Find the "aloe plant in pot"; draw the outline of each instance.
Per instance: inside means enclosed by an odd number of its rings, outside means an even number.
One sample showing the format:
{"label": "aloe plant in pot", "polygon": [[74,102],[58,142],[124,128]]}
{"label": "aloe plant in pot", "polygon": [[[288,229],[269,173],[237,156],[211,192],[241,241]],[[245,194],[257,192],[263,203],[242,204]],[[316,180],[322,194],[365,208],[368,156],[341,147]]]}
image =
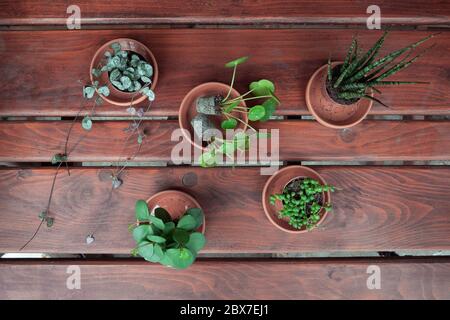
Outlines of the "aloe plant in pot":
{"label": "aloe plant in pot", "polygon": [[[228,155],[238,150],[245,149],[249,142],[249,136],[245,133],[239,132],[230,140],[223,140],[226,130],[240,129],[244,131],[248,128],[253,132],[257,132],[248,121],[267,121],[275,111],[280,102],[275,93],[275,84],[271,81],[266,79],[250,82],[248,91],[243,94],[238,93],[234,88],[236,77],[237,66],[247,61],[248,57],[241,57],[225,64],[225,67],[233,69],[230,85],[216,82],[205,83],[193,88],[184,98],[179,109],[179,123],[185,137],[194,146],[206,152],[199,158],[201,166],[213,166],[217,155]],[[222,131],[222,136],[218,137],[214,135],[214,130]]]}
{"label": "aloe plant in pot", "polygon": [[332,62],[330,57],[327,64],[318,69],[309,80],[306,91],[306,102],[309,110],[321,124],[333,128],[344,128],[353,126],[363,120],[370,110],[374,101],[384,106],[389,107],[379,99],[375,97],[375,93],[381,94],[379,87],[384,86],[392,86],[408,84],[428,84],[425,82],[409,81],[388,81],[387,78],[408,67],[426,52],[429,48],[411,57],[413,50],[436,35],[430,35],[410,45],[392,52],[380,58],[379,54],[388,33],[386,31],[367,52],[362,52],[357,39],[353,39],[344,61]]}
{"label": "aloe plant in pot", "polygon": [[197,201],[186,193],[174,190],[168,190],[156,194],[150,198],[147,202],[143,200],[137,200],[135,208],[136,222],[130,225],[129,228],[137,245],[132,251],[132,255],[139,256],[150,262],[157,263],[178,269],[184,269],[193,264],[199,251],[204,247],[206,240],[204,235],[205,227],[205,221],[203,212]]}

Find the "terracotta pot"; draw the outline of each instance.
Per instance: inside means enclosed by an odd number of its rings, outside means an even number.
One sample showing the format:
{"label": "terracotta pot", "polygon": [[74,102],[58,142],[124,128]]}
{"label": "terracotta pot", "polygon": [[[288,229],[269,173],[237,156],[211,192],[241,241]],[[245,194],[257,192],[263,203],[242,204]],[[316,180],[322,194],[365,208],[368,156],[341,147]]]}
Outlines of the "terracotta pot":
{"label": "terracotta pot", "polygon": [[[203,150],[206,150],[206,144],[201,144],[194,142],[194,131],[191,125],[191,120],[197,115],[196,106],[196,102],[199,97],[221,95],[225,97],[228,92],[230,87],[229,85],[217,82],[209,82],[200,85],[192,89],[183,99],[179,110],[179,124],[181,129],[184,129],[183,132],[184,137],[194,146]],[[247,114],[235,112],[231,112],[232,115],[241,119],[245,124],[238,122],[237,128],[244,130],[247,129],[248,118]],[[211,116],[210,118],[218,129],[222,131],[224,138],[225,136],[225,130],[221,130],[221,122],[226,118],[222,116]],[[231,98],[235,98],[241,95],[234,89],[233,89],[230,96]],[[240,106],[246,106],[245,101],[240,104]]]}
{"label": "terracotta pot", "polygon": [[[169,213],[173,220],[178,220],[181,216],[185,214],[186,210],[192,208],[201,208],[200,204],[191,196],[185,192],[174,190],[167,190],[155,194],[148,199],[147,202],[150,211],[152,211],[157,206],[158,206],[164,209]],[[204,233],[205,231],[205,220],[204,218],[202,226],[199,227],[198,231]]]}
{"label": "terracotta pot", "polygon": [[125,92],[118,89],[109,81],[108,72],[103,72],[99,78],[94,78],[92,71],[93,68],[97,68],[104,58],[104,53],[107,51],[114,53],[110,46],[114,43],[120,43],[122,50],[129,51],[136,53],[142,57],[148,63],[153,67],[153,76],[151,77],[152,83],[150,87],[153,91],[156,86],[158,78],[158,66],[155,58],[151,51],[143,44],[135,40],[126,38],[118,38],[120,39],[115,39],[108,42],[98,49],[93,58],[90,65],[90,81],[98,80],[101,84],[99,85],[106,84],[110,91],[110,95],[108,97],[102,96],[104,100],[114,105],[125,106],[136,105],[146,100],[146,96],[140,93],[132,92]]}
{"label": "terracotta pot", "polygon": [[[326,88],[327,72],[327,65],[324,65],[313,74],[308,82],[306,90],[306,103],[309,110],[312,113],[319,123],[330,128],[339,129],[351,127],[357,124],[363,120],[369,112],[374,101],[366,99],[359,99],[356,103],[348,105],[341,104],[333,100],[329,95]],[[343,63],[344,62],[332,62],[332,68]],[[371,89],[369,93],[373,97],[373,92]]]}
{"label": "terracotta pot", "polygon": [[[263,190],[262,199],[264,211],[270,222],[279,229],[289,233],[301,233],[308,232],[307,228],[297,229],[288,224],[289,218],[280,219],[278,213],[283,207],[281,201],[276,201],[275,205],[270,204],[270,196],[276,194],[281,194],[286,186],[292,181],[301,178],[311,178],[317,180],[322,185],[326,185],[325,180],[315,171],[307,167],[301,166],[288,166],[278,171],[268,179]],[[327,211],[323,208],[318,212],[321,217],[316,226],[318,226],[324,220],[327,215]],[[323,192],[323,203],[331,203],[331,195],[329,191],[327,192]]]}

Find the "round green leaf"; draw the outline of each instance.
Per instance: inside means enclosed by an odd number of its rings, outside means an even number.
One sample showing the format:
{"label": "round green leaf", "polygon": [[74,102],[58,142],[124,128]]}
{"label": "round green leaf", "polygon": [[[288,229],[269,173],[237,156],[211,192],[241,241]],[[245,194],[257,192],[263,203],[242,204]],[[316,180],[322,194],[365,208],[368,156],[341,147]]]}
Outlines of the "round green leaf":
{"label": "round green leaf", "polygon": [[160,219],[150,214],[148,219],[152,222],[152,226],[153,225],[160,230],[164,230],[165,229],[165,225],[163,221]]}
{"label": "round green leaf", "polygon": [[122,76],[120,79],[120,83],[121,82],[124,89],[128,89],[131,85],[132,83],[130,78],[126,76]]}
{"label": "round green leaf", "polygon": [[248,56],[244,56],[229,62],[225,64],[225,67],[229,68],[233,68],[238,65],[247,61],[249,57]]}
{"label": "round green leaf", "polygon": [[154,249],[153,244],[149,243],[151,242],[144,241],[138,244],[138,251],[139,255],[145,259],[145,260],[150,261],[150,260],[153,255]]}
{"label": "round green leaf", "polygon": [[151,227],[150,229],[149,225],[140,225],[133,229],[133,237],[136,242],[139,243],[143,240],[146,239],[147,235],[151,234],[152,232]]}
{"label": "round green leaf", "polygon": [[87,116],[83,118],[82,123],[82,128],[87,131],[91,130],[92,128],[92,121],[90,117],[88,116]]}
{"label": "round green leaf", "polygon": [[250,109],[248,116],[249,120],[253,121],[257,121],[261,119],[265,116],[265,108],[261,105],[256,105]]}
{"label": "round green leaf", "polygon": [[237,124],[237,120],[233,118],[232,118],[222,121],[221,125],[222,129],[226,130],[227,129],[232,129],[236,128]]}
{"label": "round green leaf", "polygon": [[140,80],[141,79],[144,83],[150,83],[151,81],[151,79],[149,77],[145,76],[141,76]]}
{"label": "round green leaf", "polygon": [[189,240],[189,233],[185,230],[176,228],[174,231],[173,235],[173,239],[178,243],[182,245],[185,245]]}
{"label": "round green leaf", "polygon": [[138,200],[135,205],[135,207],[136,219],[140,221],[148,221],[150,216],[147,203],[143,200]]}
{"label": "round green leaf", "polygon": [[264,79],[263,79],[256,82],[252,82],[249,87],[252,92],[253,96],[262,96],[271,95],[275,92],[275,88],[274,84],[270,80]]}
{"label": "round green leaf", "polygon": [[154,250],[153,254],[152,259],[156,260],[158,260],[154,262],[159,262],[163,259],[164,255],[164,253],[160,245],[158,244],[154,244]]}
{"label": "round green leaf", "polygon": [[204,214],[201,208],[191,208],[186,211],[186,215],[190,215],[191,216],[195,219],[196,223],[195,227],[193,228],[196,229],[198,228],[203,224],[204,220]]}
{"label": "round green leaf", "polygon": [[269,120],[270,116],[272,116],[275,111],[278,104],[278,102],[273,98],[269,98],[268,100],[264,101],[265,102],[261,105],[263,106],[265,110],[265,115],[259,120],[261,121],[265,121]]}
{"label": "round green leaf", "polygon": [[188,242],[186,245],[186,247],[195,253],[199,252],[204,246],[206,242],[206,240],[203,234],[198,232],[196,232],[191,234]]}
{"label": "round green leaf", "polygon": [[116,81],[120,79],[121,75],[120,71],[118,69],[114,69],[113,72],[112,70],[109,76],[110,81]]}
{"label": "round green leaf", "polygon": [[165,223],[172,221],[172,219],[170,215],[164,208],[160,207],[157,207],[154,212],[156,217],[160,219]]}
{"label": "round green leaf", "polygon": [[163,237],[155,235],[149,235],[147,238],[148,240],[159,244],[167,242],[165,241],[167,240]]}
{"label": "round green leaf", "polygon": [[188,231],[193,230],[196,228],[197,223],[195,219],[190,215],[184,215],[179,221],[177,224],[177,228],[183,229]]}
{"label": "round green leaf", "polygon": [[167,250],[166,254],[170,260],[173,266],[174,267],[178,269],[184,269],[188,267],[194,262],[195,258],[194,254],[188,249],[186,248],[181,248],[179,249],[171,249]]}
{"label": "round green leaf", "polygon": [[146,63],[143,66],[144,71],[146,76],[149,77],[151,77],[153,74],[153,68],[150,64]]}

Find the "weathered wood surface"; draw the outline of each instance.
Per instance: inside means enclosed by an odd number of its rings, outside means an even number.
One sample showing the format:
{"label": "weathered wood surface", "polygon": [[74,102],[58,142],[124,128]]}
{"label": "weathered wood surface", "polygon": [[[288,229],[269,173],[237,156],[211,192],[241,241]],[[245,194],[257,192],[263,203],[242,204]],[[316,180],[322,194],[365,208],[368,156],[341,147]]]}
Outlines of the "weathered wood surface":
{"label": "weathered wood surface", "polygon": [[[119,0],[99,1],[80,0],[76,2],[81,11],[81,25],[116,24],[159,24],[163,23],[176,24],[339,24],[351,24],[366,25],[366,20],[371,15],[366,13],[368,7],[374,3],[367,0],[362,1],[342,0],[327,1],[323,0],[287,0],[231,1],[197,0],[183,1],[181,9],[180,1],[174,0],[157,1],[139,0],[133,1],[133,6],[127,5]],[[425,2],[417,0],[400,0],[394,1],[380,0],[375,3],[381,8],[382,25],[421,25],[444,24],[450,23],[450,6],[447,1],[431,0]],[[65,26],[67,19],[73,12],[67,13],[67,8],[71,3],[60,0],[30,0],[20,1],[2,0],[0,4],[0,25],[60,25]]]}
{"label": "weathered wood surface", "polygon": [[[175,270],[138,260],[104,260],[100,261],[64,260],[54,260],[26,261],[4,259],[0,260],[0,299],[166,299],[171,300],[186,299],[190,300],[231,299],[394,299],[450,299],[450,258],[409,259],[369,259],[281,260],[199,260],[188,270]],[[368,266],[378,266],[381,275],[380,289],[367,289],[368,277],[374,272]],[[68,290],[66,285],[68,277],[78,270],[75,266],[79,268],[81,289]]]}
{"label": "weathered wood surface", "polygon": [[[156,91],[157,97],[148,115],[158,116],[176,116],[183,97],[196,85],[210,81],[230,82],[231,70],[224,68],[224,63],[237,57],[248,55],[252,58],[238,69],[238,91],[245,92],[249,83],[262,78],[272,79],[277,87],[277,94],[283,102],[277,114],[284,115],[308,114],[304,96],[308,80],[317,68],[325,64],[330,53],[334,59],[343,59],[355,32],[347,30],[299,29],[272,29],[266,30],[232,29],[148,29],[144,30],[91,30],[69,31],[0,31],[0,60],[5,62],[0,65],[0,84],[3,89],[0,93],[0,116],[74,116],[79,112],[82,101],[82,82],[88,81],[90,61],[96,50],[107,41],[120,37],[131,37],[146,44],[155,54],[160,70],[160,75]],[[391,88],[383,88],[382,100],[392,108],[386,108],[376,103],[371,114],[450,114],[450,54],[450,32],[443,32],[431,42],[437,45],[414,64],[393,79],[431,82],[424,85],[408,85]],[[386,53],[416,41],[431,33],[414,31],[393,31],[386,41],[382,52]],[[381,31],[357,30],[363,47],[368,49],[380,35]],[[114,116],[127,116],[126,108],[106,105],[97,108],[97,115]]]}
{"label": "weathered wood surface", "polygon": [[[352,160],[367,161],[402,160],[450,160],[450,123],[446,121],[388,121],[366,120],[354,128],[342,130],[332,130],[321,125],[315,121],[286,120],[284,121],[274,121],[258,124],[256,128],[265,128],[272,134],[272,138],[261,138],[259,144],[267,145],[272,152],[271,158],[260,157],[261,160],[275,160],[271,142],[276,134],[274,130],[279,128],[279,160],[295,161],[304,160]],[[72,123],[71,121],[39,121],[35,122],[17,121],[2,121],[0,125],[0,162],[50,162],[54,154],[64,152],[66,135]],[[89,133],[82,129],[79,122],[74,125],[68,146],[69,162],[91,161],[123,161],[135,155],[138,149],[137,136],[124,131],[131,123],[127,121],[97,121]],[[146,121],[141,124],[141,129],[145,130],[147,136],[137,155],[129,161],[170,161],[173,147],[181,141],[175,131],[178,127],[178,121]],[[170,141],[174,132],[174,141]]]}
{"label": "weathered wood surface", "polygon": [[[332,194],[334,209],[319,228],[310,233],[299,235],[287,234],[272,226],[262,210],[261,193],[268,176],[261,175],[259,168],[167,168],[127,169],[123,177],[124,184],[117,190],[111,191],[110,169],[101,168],[72,169],[70,178],[64,171],[58,176],[50,212],[55,219],[53,228],[43,227],[34,240],[25,248],[26,252],[75,253],[129,253],[135,244],[127,228],[134,218],[134,204],[137,199],[146,199],[156,192],[172,188],[183,190],[194,196],[205,210],[207,243],[204,252],[215,253],[267,253],[327,251],[382,251],[409,250],[450,250],[450,197],[450,169],[446,167],[314,167],[327,181],[343,190]],[[39,223],[38,214],[46,207],[54,169],[9,169],[0,169],[0,252],[16,252],[32,235]],[[85,240],[88,234],[94,234],[95,242],[88,245]]]}

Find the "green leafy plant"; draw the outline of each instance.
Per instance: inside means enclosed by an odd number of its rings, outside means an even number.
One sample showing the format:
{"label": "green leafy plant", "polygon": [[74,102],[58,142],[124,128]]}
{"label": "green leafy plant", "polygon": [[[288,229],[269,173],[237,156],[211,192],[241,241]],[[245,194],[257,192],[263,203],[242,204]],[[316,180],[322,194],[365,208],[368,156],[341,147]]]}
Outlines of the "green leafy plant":
{"label": "green leafy plant", "polygon": [[401,81],[386,81],[385,79],[408,67],[426,52],[429,48],[411,58],[410,56],[414,49],[423,43],[435,36],[435,34],[430,35],[404,48],[394,51],[383,57],[378,57],[381,48],[388,33],[386,31],[367,52],[363,53],[356,38],[353,39],[343,64],[332,67],[331,58],[328,60],[327,81],[327,90],[333,100],[343,104],[353,104],[361,98],[373,100],[381,104],[387,108],[388,106],[376,98],[372,97],[369,93],[369,88],[381,94],[381,91],[376,87],[395,85],[427,83],[425,82]]}
{"label": "green leafy plant", "polygon": [[[207,117],[221,115],[225,118],[221,123],[221,128],[225,130],[234,129],[241,123],[247,126],[256,134],[258,138],[263,137],[249,124],[244,122],[236,113],[247,114],[249,121],[267,121],[274,113],[280,101],[275,94],[275,86],[272,81],[265,79],[258,80],[250,83],[248,91],[232,99],[231,94],[235,83],[237,68],[238,66],[248,60],[248,57],[241,57],[225,64],[225,67],[233,69],[230,87],[227,93],[224,97],[219,95],[215,96],[200,97],[197,101],[197,110],[200,114],[191,122],[195,132],[201,137],[206,130],[214,128],[212,122],[208,121]],[[249,149],[250,135],[244,132],[237,132],[235,136],[230,140],[226,140],[215,137],[211,137],[207,152],[205,152],[200,156],[199,161],[200,165],[204,167],[211,167],[216,165],[217,156],[227,156],[231,158],[235,151],[239,151],[243,152]],[[259,103],[249,107],[241,105],[245,101],[258,101]],[[199,125],[197,129],[196,121]]]}
{"label": "green leafy plant", "polygon": [[137,245],[132,251],[132,255],[138,255],[150,262],[158,263],[178,269],[184,269],[190,266],[195,260],[198,252],[204,247],[206,240],[202,233],[195,231],[203,224],[204,216],[203,211],[199,208],[194,208],[188,209],[182,217],[176,221],[172,220],[170,214],[164,209],[159,207],[154,210],[154,214],[150,213],[147,203],[143,200],[137,200],[135,210],[137,222],[129,226]]}
{"label": "green leafy plant", "polygon": [[319,213],[323,207],[327,212],[331,210],[331,204],[327,203],[324,203],[323,192],[329,191],[334,192],[336,188],[329,185],[321,185],[317,180],[309,178],[300,178],[291,182],[284,188],[283,193],[271,195],[270,200],[271,205],[275,205],[277,200],[282,202],[283,207],[279,212],[279,219],[289,218],[288,223],[292,226],[297,229],[305,228],[309,230],[313,228],[319,221],[321,217]]}

